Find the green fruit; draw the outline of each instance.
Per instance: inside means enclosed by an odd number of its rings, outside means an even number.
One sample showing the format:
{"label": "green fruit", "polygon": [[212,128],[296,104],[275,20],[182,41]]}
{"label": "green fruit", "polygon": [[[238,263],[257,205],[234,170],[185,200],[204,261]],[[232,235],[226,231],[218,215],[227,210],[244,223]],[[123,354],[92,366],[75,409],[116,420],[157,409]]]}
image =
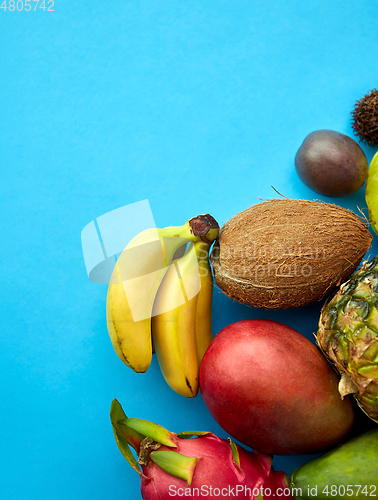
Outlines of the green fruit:
{"label": "green fruit", "polygon": [[295,157],[295,167],[299,177],[311,189],[323,195],[335,197],[348,195],[354,193],[362,187],[368,174],[368,163],[365,154],[356,141],[342,133],[330,130],[317,130],[307,136],[298,150]]}
{"label": "green fruit", "polygon": [[372,261],[363,263],[362,267],[345,283],[341,285],[340,289],[328,304],[324,305],[321,313],[317,335],[317,342],[328,358],[335,366],[342,376],[339,386],[339,391],[342,397],[352,392],[358,404],[373,421],[378,422],[378,255]]}
{"label": "green fruit", "polygon": [[366,186],[366,201],[369,211],[369,216],[371,220],[372,227],[376,234],[378,234],[378,151],[374,156],[370,164]]}
{"label": "green fruit", "polygon": [[343,500],[374,497],[378,496],[378,427],[355,438],[325,454],[301,466],[294,471],[290,478],[294,498],[326,500],[333,499]]}

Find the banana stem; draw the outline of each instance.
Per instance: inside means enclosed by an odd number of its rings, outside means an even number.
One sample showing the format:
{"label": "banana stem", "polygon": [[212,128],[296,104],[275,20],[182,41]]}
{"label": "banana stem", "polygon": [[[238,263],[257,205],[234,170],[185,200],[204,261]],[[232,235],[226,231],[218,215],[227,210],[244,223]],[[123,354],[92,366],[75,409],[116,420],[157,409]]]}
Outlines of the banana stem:
{"label": "banana stem", "polygon": [[205,215],[200,215],[189,220],[189,224],[194,235],[200,237],[204,242],[208,243],[212,243],[218,236],[219,230],[219,226],[216,220],[212,216],[208,214],[203,214]]}

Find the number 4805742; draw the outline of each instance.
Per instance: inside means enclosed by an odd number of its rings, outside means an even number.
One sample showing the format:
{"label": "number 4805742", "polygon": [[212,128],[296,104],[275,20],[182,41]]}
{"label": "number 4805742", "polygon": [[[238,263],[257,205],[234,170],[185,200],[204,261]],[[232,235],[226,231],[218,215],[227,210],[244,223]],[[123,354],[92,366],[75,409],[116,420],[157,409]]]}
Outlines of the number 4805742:
{"label": "number 4805742", "polygon": [[7,6],[7,0],[4,0],[0,6],[0,9],[12,11],[21,11],[23,10],[28,11],[40,9],[50,11],[54,11],[54,0],[48,0],[47,2],[44,0],[9,0]]}

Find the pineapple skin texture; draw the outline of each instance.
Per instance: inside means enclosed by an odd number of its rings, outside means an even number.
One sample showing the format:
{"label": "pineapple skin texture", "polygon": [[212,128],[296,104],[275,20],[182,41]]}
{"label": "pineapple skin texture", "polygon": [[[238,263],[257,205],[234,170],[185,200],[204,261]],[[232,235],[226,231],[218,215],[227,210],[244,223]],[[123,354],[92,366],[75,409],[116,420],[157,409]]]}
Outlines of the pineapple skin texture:
{"label": "pineapple skin texture", "polygon": [[361,268],[351,276],[349,280],[340,286],[338,293],[327,303],[322,308],[317,335],[317,343],[327,357],[335,366],[342,376],[339,388],[342,398],[345,394],[352,393],[361,409],[374,421],[378,423],[378,255],[369,262],[364,262]]}

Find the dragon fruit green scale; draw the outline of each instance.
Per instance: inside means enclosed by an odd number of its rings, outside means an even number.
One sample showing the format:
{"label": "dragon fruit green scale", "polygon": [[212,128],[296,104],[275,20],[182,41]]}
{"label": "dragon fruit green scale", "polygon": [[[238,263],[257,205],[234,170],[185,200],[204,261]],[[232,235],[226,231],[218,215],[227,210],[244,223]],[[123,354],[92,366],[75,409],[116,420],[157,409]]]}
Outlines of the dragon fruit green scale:
{"label": "dragon fruit green scale", "polygon": [[317,343],[327,357],[335,366],[341,375],[339,390],[342,397],[348,394],[353,394],[358,404],[362,409],[373,421],[378,422],[378,255],[369,262],[364,262],[362,266],[346,283],[342,284],[339,291],[329,302],[324,305],[321,313],[317,335]]}
{"label": "dragon fruit green scale", "polygon": [[[275,471],[271,466],[272,456],[254,451],[248,451],[229,440],[222,439],[209,432],[183,432],[175,434],[152,422],[140,419],[127,418],[118,400],[113,400],[110,413],[115,439],[120,451],[128,463],[140,475],[141,492],[143,500],[167,500],[175,496],[196,499],[203,498],[212,499],[237,497],[242,500],[272,500],[291,500],[288,477],[284,472]],[[130,447],[134,449],[138,459],[134,457]]]}

